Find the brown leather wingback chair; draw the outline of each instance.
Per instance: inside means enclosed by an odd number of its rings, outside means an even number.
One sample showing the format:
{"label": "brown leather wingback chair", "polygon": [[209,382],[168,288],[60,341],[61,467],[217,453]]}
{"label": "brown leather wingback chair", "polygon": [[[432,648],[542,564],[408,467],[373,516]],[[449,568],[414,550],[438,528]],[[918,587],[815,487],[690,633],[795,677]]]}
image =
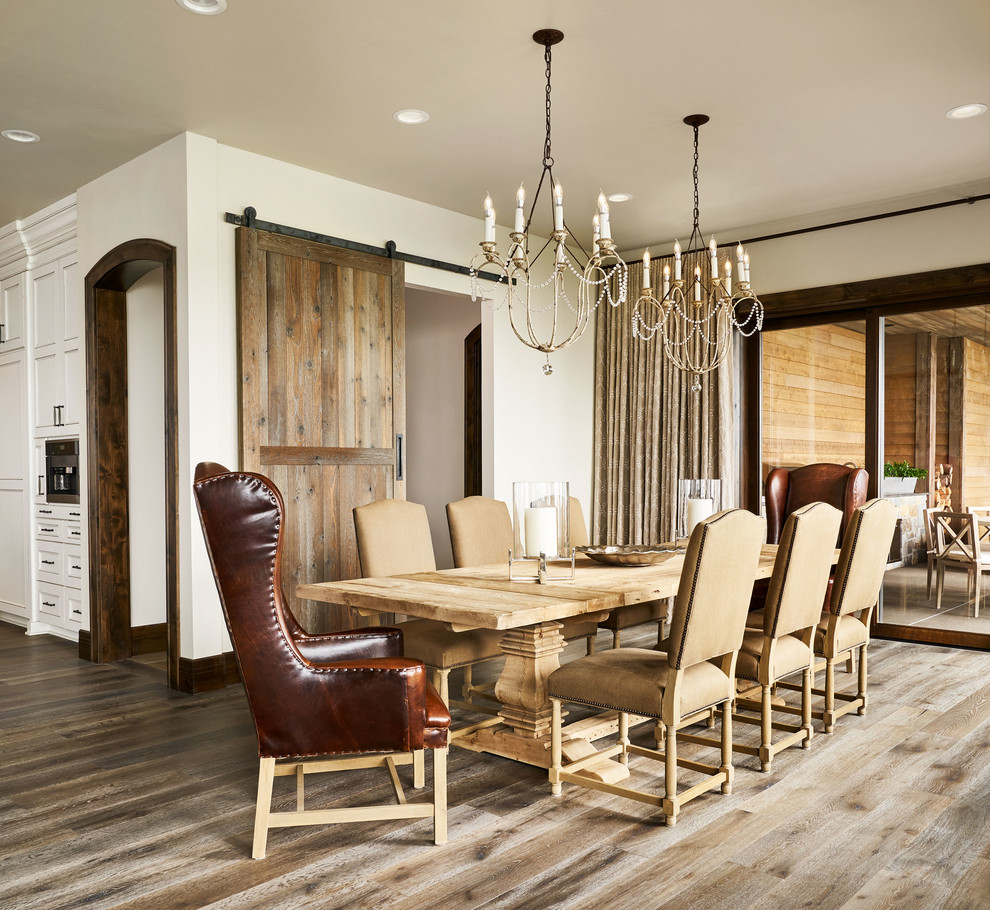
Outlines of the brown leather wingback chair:
{"label": "brown leather wingback chair", "polygon": [[813,502],[824,502],[841,510],[842,520],[835,546],[840,545],[852,514],[866,502],[868,475],[865,469],[827,463],[818,463],[792,469],[776,468],[768,474],[765,486],[765,501],[767,521],[767,543],[778,544],[785,520],[793,512]]}
{"label": "brown leather wingback chair", "polygon": [[[776,468],[768,474],[765,484],[765,505],[767,521],[767,543],[779,544],[784,524],[792,513],[811,503],[824,502],[840,510],[842,516],[835,546],[839,548],[852,514],[866,502],[868,475],[865,469],[830,463],[817,463],[792,469]],[[765,606],[770,580],[760,579],[755,583],[750,611],[760,610]],[[830,579],[822,609],[827,611],[831,596],[832,583]]]}
{"label": "brown leather wingback chair", "polygon": [[[283,503],[278,489],[263,475],[230,471],[216,463],[202,463],[196,468],[194,490],[220,599],[258,737],[260,765],[253,849],[254,858],[264,857],[268,828],[376,818],[434,818],[435,843],[446,843],[446,751],[450,714],[427,678],[423,662],[403,657],[401,631],[388,628],[362,629],[310,636],[301,628],[286,605],[281,586]],[[395,783],[399,806],[303,811],[303,780],[306,773],[388,765]],[[405,804],[394,768],[398,764],[414,764],[414,787],[424,786],[423,749],[434,749],[434,803]],[[270,812],[274,776],[296,776],[298,812]],[[313,761],[315,757],[359,753],[359,758]]]}

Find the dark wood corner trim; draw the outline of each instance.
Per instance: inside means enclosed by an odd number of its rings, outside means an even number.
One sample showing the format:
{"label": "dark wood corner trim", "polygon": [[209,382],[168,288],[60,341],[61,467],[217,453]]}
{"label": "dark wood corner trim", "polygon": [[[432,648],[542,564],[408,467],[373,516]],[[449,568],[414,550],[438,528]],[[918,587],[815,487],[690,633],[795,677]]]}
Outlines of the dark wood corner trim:
{"label": "dark wood corner trim", "polygon": [[179,658],[179,691],[191,694],[222,689],[230,685],[239,684],[241,680],[233,652],[227,652],[198,659]]}
{"label": "dark wood corner trim", "polygon": [[81,660],[93,661],[92,652],[92,645],[91,634],[89,630],[80,630],[78,641],[78,655]]}

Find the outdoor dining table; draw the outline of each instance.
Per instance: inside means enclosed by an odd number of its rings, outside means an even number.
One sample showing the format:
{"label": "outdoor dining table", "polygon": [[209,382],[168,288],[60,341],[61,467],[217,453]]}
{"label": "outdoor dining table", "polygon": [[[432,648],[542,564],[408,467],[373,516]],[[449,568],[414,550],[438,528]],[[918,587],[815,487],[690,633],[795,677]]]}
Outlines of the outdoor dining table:
{"label": "outdoor dining table", "polygon": [[[582,555],[576,558],[573,581],[551,578],[546,582],[510,580],[508,564],[299,585],[296,593],[302,598],[348,606],[365,616],[388,612],[445,622],[452,630],[487,629],[506,630],[501,646],[506,660],[494,692],[502,707],[494,721],[480,724],[451,741],[464,748],[491,753],[546,768],[550,766],[549,743],[551,707],[547,691],[547,677],[560,666],[559,656],[564,647],[563,622],[569,619],[601,621],[615,607],[669,598],[676,595],[684,559],[683,550],[656,564],[644,566],[604,565]],[[593,717],[565,726],[564,752],[570,761],[591,751],[591,741],[616,730],[615,715]],[[770,577],[777,546],[763,545],[756,577]],[[629,775],[626,766],[609,761],[594,775],[613,782]]]}

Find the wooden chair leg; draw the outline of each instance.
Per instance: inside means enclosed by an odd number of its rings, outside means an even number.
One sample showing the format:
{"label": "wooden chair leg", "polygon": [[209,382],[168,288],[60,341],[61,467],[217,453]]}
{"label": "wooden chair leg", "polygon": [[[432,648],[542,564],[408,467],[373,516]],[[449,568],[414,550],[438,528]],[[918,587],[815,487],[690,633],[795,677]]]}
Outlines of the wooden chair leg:
{"label": "wooden chair leg", "polygon": [[472,703],[473,669],[473,665],[469,664],[464,667],[464,675],[462,691],[462,697],[468,704]]}
{"label": "wooden chair leg", "polygon": [[590,656],[595,654],[596,639],[596,635],[592,635],[587,638],[586,650],[586,654]]}
{"label": "wooden chair leg", "polygon": [[252,859],[264,859],[266,851],[267,836],[274,777],[275,763],[275,758],[261,758],[260,763],[252,855]]}
{"label": "wooden chair leg", "polygon": [[854,663],[854,656],[851,650],[847,656],[846,663],[846,673],[852,674],[855,668]]}
{"label": "wooden chair leg", "polygon": [[761,745],[760,750],[761,768],[762,772],[770,772],[773,753],[771,749],[772,731],[772,687],[765,684],[762,688],[761,707]]}
{"label": "wooden chair leg", "polygon": [[447,843],[447,786],[446,763],[448,748],[433,749],[434,814],[435,844],[442,845]]}
{"label": "wooden chair leg", "polygon": [[867,704],[867,652],[868,644],[864,644],[859,650],[859,660],[858,695],[862,703],[857,709],[857,714],[861,716],[865,715]]}
{"label": "wooden chair leg", "polygon": [[449,680],[450,670],[438,669],[433,671],[433,684],[445,705],[449,706]]}
{"label": "wooden chair leg", "polygon": [[944,582],[944,566],[941,562],[937,562],[936,569],[936,610],[940,612],[942,594]]}
{"label": "wooden chair leg", "polygon": [[733,744],[732,739],[732,699],[727,699],[722,706],[722,734],[721,745],[722,763],[720,769],[727,777],[721,785],[721,793],[730,795],[732,791],[734,771],[732,761]]}
{"label": "wooden chair leg", "polygon": [[413,752],[413,777],[414,775],[413,788],[420,789],[425,787],[425,750],[421,749]]}
{"label": "wooden chair leg", "polygon": [[982,572],[974,570],[974,618],[978,618],[979,614],[979,610],[981,593],[981,578]]}
{"label": "wooden chair leg", "polygon": [[802,742],[802,748],[806,749],[810,748],[811,740],[813,736],[812,715],[812,672],[810,668],[804,669],[802,683],[802,725],[806,734],[805,738]]}
{"label": "wooden chair leg", "polygon": [[561,789],[560,773],[562,762],[562,732],[561,728],[562,720],[561,701],[557,699],[551,699],[552,712],[551,735],[551,766],[549,770],[549,778],[552,795],[560,795]]}
{"label": "wooden chair leg", "polygon": [[618,744],[622,747],[622,751],[618,756],[620,764],[628,764],[629,759],[628,748],[630,744],[629,735],[629,718],[628,714],[620,711],[618,719]]}
{"label": "wooden chair leg", "polygon": [[617,629],[613,631],[613,635],[612,648],[617,650],[620,646],[620,630]]}
{"label": "wooden chair leg", "polygon": [[933,556],[929,554],[927,560],[927,600],[931,601],[932,591],[932,584],[934,561]]}
{"label": "wooden chair leg", "polygon": [[676,724],[665,724],[665,794],[663,802],[663,808],[666,826],[671,827],[676,824],[678,810],[677,793],[677,757]]}
{"label": "wooden chair leg", "polygon": [[831,734],[834,728],[835,718],[834,714],[835,702],[834,663],[834,659],[830,658],[826,658],[825,675],[825,703],[823,715],[824,728],[825,732]]}

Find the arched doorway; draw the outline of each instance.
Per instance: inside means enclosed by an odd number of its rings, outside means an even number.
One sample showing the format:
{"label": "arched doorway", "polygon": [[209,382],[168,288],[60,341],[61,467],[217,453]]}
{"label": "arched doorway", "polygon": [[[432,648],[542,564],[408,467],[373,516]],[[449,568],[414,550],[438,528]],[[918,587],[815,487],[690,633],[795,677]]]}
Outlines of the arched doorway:
{"label": "arched doorway", "polygon": [[90,598],[90,653],[80,655],[98,663],[125,659],[133,654],[130,608],[129,515],[126,298],[128,289],[148,272],[161,267],[164,302],[165,507],[167,662],[167,685],[173,689],[179,688],[178,541],[178,407],[177,378],[176,248],[159,240],[139,239],[126,242],[107,253],[90,271],[85,279]]}

